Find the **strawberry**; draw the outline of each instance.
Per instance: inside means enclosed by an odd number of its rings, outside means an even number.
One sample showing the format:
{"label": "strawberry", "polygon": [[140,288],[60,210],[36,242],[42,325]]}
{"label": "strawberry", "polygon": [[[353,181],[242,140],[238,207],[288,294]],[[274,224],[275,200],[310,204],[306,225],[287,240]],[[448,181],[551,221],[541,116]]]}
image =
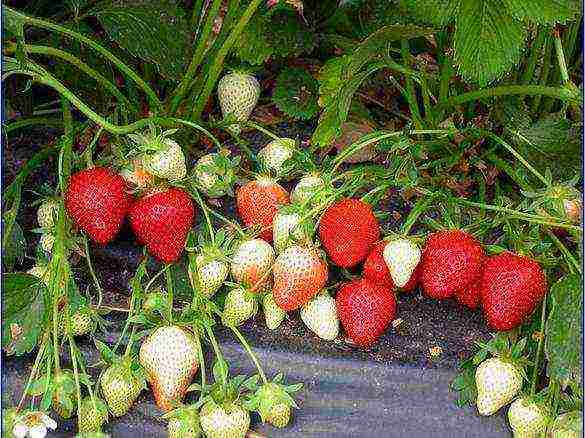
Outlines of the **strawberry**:
{"label": "strawberry", "polygon": [[283,171],[285,162],[293,157],[296,146],[294,139],[286,138],[280,138],[272,141],[258,152],[258,160],[265,170],[273,173],[279,176]]}
{"label": "strawberry", "polygon": [[129,188],[132,188],[134,191],[146,188],[154,183],[154,175],[145,170],[141,159],[136,158],[124,164],[124,166],[119,173],[126,182]]}
{"label": "strawberry", "polygon": [[169,438],[197,438],[201,436],[201,430],[199,413],[196,407],[192,405],[188,406],[182,406],[170,412],[164,417],[168,419],[167,431],[168,429]]}
{"label": "strawberry", "polygon": [[75,408],[74,406],[75,398],[75,380],[74,373],[70,370],[60,370],[55,372],[53,379],[52,407],[55,412],[61,417],[68,420],[72,415]]}
{"label": "strawberry", "polygon": [[424,250],[422,264],[423,264],[421,281],[426,294],[432,298],[441,299],[451,297],[458,291],[466,287],[479,276],[485,253],[479,242],[472,235],[460,230],[448,230],[434,233],[428,237]]}
{"label": "strawberry", "polygon": [[337,293],[336,300],[337,314],[346,333],[353,342],[362,347],[372,346],[394,318],[396,311],[396,300],[392,291],[382,286],[377,285],[366,279],[358,279],[342,284]]}
{"label": "strawberry", "polygon": [[336,338],[339,332],[339,320],[337,314],[335,299],[327,294],[319,294],[301,308],[300,313],[301,319],[309,329],[322,339],[328,340],[332,340]]}
{"label": "strawberry", "polygon": [[[198,185],[206,194],[211,193],[220,180],[218,174],[208,169],[214,167],[214,161],[219,154],[213,153],[202,156],[197,162],[194,169],[196,180]],[[216,197],[222,196],[226,193],[218,193]]]}
{"label": "strawberry", "polygon": [[265,294],[262,302],[265,319],[266,324],[269,330],[274,330],[279,327],[282,322],[286,316],[286,312],[281,309],[275,302],[272,292],[268,292],[270,293]]}
{"label": "strawberry", "polygon": [[395,286],[383,256],[383,252],[387,242],[381,241],[373,246],[364,262],[363,269],[363,277],[369,279],[374,283],[385,287],[390,290],[394,290]]}
{"label": "strawberry", "polygon": [[247,227],[256,226],[260,227],[260,237],[268,242],[272,242],[272,226],[273,220],[278,211],[279,207],[289,203],[289,197],[285,189],[274,180],[266,177],[262,177],[249,182],[237,190],[236,197],[237,210],[244,223]]}
{"label": "strawberry", "polygon": [[227,326],[239,326],[256,314],[258,310],[258,303],[255,294],[241,287],[237,287],[229,291],[225,298],[224,308],[222,318],[222,323]]}
{"label": "strawberry", "polygon": [[297,405],[288,393],[287,395],[286,387],[280,384],[273,382],[269,382],[260,386],[254,396],[253,401],[253,405],[259,413],[262,420],[269,423],[278,428],[283,428],[290,422],[291,414],[291,405]]}
{"label": "strawberry", "polygon": [[48,199],[42,203],[39,207],[37,211],[37,220],[40,227],[47,230],[53,228],[57,219],[59,210],[59,201],[52,199]]}
{"label": "strawberry", "polygon": [[189,332],[180,326],[164,326],[158,328],[147,337],[141,346],[139,356],[140,362],[146,373],[149,382],[153,390],[157,406],[167,412],[181,402],[192,379],[198,368],[198,340]]}
{"label": "strawberry", "polygon": [[481,299],[480,282],[477,280],[471,283],[463,289],[455,292],[455,296],[458,302],[472,310],[476,309],[480,303]]}
{"label": "strawberry", "polygon": [[141,134],[129,134],[129,137],[141,151],[146,152],[140,156],[141,166],[145,171],[158,177],[164,179],[171,181],[178,181],[186,176],[186,168],[185,157],[183,152],[181,146],[169,137],[177,131],[176,129],[165,131],[159,133],[155,128],[149,131]]}
{"label": "strawberry", "polygon": [[41,235],[41,237],[39,243],[43,251],[47,253],[51,253],[55,242],[55,237],[53,234],[49,233],[45,233]]}
{"label": "strawberry", "polygon": [[97,167],[81,171],[71,176],[65,195],[65,206],[68,213],[78,227],[85,231],[95,241],[100,244],[105,244],[112,240],[118,232],[127,213],[131,202],[125,182],[122,177],[107,168]]}
{"label": "strawberry", "polygon": [[284,428],[289,424],[291,416],[291,408],[288,404],[281,402],[273,405],[269,413],[266,418],[266,421],[278,428]]}
{"label": "strawberry", "polygon": [[196,257],[196,266],[199,283],[199,289],[202,294],[210,299],[223,284],[226,279],[229,272],[229,265],[224,261],[219,258],[212,255],[201,254]]}
{"label": "strawberry", "polygon": [[106,403],[98,397],[87,397],[81,401],[78,417],[78,432],[99,432],[104,424],[108,421],[108,409]]}
{"label": "strawberry", "polygon": [[522,388],[522,376],[521,371],[517,366],[510,362],[495,357],[486,360],[481,363],[476,370],[475,378],[478,396],[477,397],[477,407],[480,415],[492,415],[504,406],[511,402]]}
{"label": "strawberry", "polygon": [[421,255],[420,249],[416,243],[410,239],[406,238],[399,238],[389,241],[385,246],[383,252],[383,257],[391,277],[394,283],[397,287],[403,287],[408,283],[420,261]]}
{"label": "strawberry", "polygon": [[301,216],[298,212],[283,206],[278,212],[274,218],[273,223],[273,240],[275,249],[278,254],[288,247],[296,243],[305,243],[308,239],[305,224],[300,224]]}
{"label": "strawberry", "polygon": [[547,286],[545,274],[537,262],[527,257],[517,255],[510,252],[504,252],[486,259],[480,282],[481,300],[483,311],[490,327],[499,331],[506,331],[521,325],[534,310],[546,293]]}
{"label": "strawberry", "polygon": [[200,418],[201,426],[207,438],[243,438],[248,430],[250,425],[250,417],[248,411],[243,408],[236,402],[229,402],[218,404],[212,399],[203,405],[200,412]]}
{"label": "strawberry", "polygon": [[320,239],[329,257],[335,265],[345,268],[353,267],[364,260],[367,256],[371,247],[379,238],[379,224],[369,205],[360,200],[346,198],[331,205],[322,215],[319,225],[319,233]]}
{"label": "strawberry", "polygon": [[[243,122],[247,121],[258,101],[260,94],[260,86],[255,77],[245,73],[233,72],[222,77],[218,84],[217,91],[220,105],[224,119],[232,115],[237,122]],[[231,125],[230,128],[234,134],[240,132],[240,125]]]}
{"label": "strawberry", "polygon": [[407,283],[407,284],[403,286],[400,290],[403,292],[412,292],[417,286],[420,280],[421,272],[422,265],[419,263],[419,264],[411,276],[411,277]]}
{"label": "strawberry", "polygon": [[325,182],[322,177],[315,173],[311,173],[302,177],[297,184],[293,190],[291,194],[291,202],[301,204],[308,201],[316,193],[325,186]]}
{"label": "strawberry", "polygon": [[234,279],[238,282],[250,287],[254,287],[258,289],[265,283],[269,282],[269,275],[272,270],[274,259],[274,251],[270,245],[264,240],[260,239],[250,239],[244,241],[238,245],[232,258],[231,273]]}
{"label": "strawberry", "polygon": [[515,438],[537,438],[542,436],[546,432],[548,420],[546,413],[542,407],[538,404],[525,397],[520,397],[511,404],[508,411],[508,419]]}
{"label": "strawberry", "polygon": [[144,383],[137,377],[132,369],[132,363],[128,360],[123,360],[113,364],[104,371],[100,378],[100,385],[102,393],[111,413],[117,418],[126,414],[135,402],[144,387]]}
{"label": "strawberry", "polygon": [[185,245],[186,238],[194,219],[195,211],[192,200],[186,192],[178,188],[173,187],[162,191],[155,192],[136,201],[132,206],[130,213],[130,221],[132,229],[140,241],[144,243],[151,254],[162,262],[172,263],[178,260]]}
{"label": "strawberry", "polygon": [[[70,331],[72,336],[76,337],[83,336],[95,330],[96,326],[96,321],[93,312],[88,307],[81,307],[70,315]],[[59,329],[61,333],[66,333],[65,320],[63,314],[59,320]]]}
{"label": "strawberry", "polygon": [[324,287],[328,277],[328,266],[320,257],[316,249],[295,245],[288,248],[279,255],[275,261],[273,270],[274,280],[273,293],[276,304],[282,309],[286,311],[291,311],[297,309],[305,304]]}

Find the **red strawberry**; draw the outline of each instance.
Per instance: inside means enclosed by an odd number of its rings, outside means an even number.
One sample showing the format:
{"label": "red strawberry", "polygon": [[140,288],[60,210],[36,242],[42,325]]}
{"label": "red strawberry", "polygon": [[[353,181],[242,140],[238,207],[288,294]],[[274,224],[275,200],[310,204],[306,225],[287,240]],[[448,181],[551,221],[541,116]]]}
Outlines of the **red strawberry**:
{"label": "red strawberry", "polygon": [[383,252],[387,242],[381,241],[373,246],[366,259],[363,266],[363,277],[364,277],[379,285],[383,286],[391,290],[396,289],[383,256]]}
{"label": "red strawberry", "polygon": [[347,198],[333,204],[324,212],[319,224],[319,235],[324,248],[334,264],[346,268],[352,267],[363,261],[367,256],[371,247],[379,238],[379,224],[369,205],[361,200]]}
{"label": "red strawberry", "polygon": [[481,299],[484,314],[491,328],[500,331],[506,331],[521,325],[534,310],[546,293],[547,285],[545,274],[537,262],[527,257],[517,255],[510,252],[506,252],[487,258],[480,283]]}
{"label": "red strawberry", "polygon": [[254,225],[262,227],[260,237],[268,242],[272,242],[272,222],[280,206],[289,203],[289,196],[285,189],[281,186],[273,179],[266,177],[261,177],[244,185],[237,190],[236,197],[237,210],[245,225],[249,227]]}
{"label": "red strawberry", "polygon": [[316,294],[321,290],[327,281],[328,273],[328,269],[327,265],[320,257],[315,249],[294,245],[286,249],[277,257],[273,269],[274,280],[273,293],[274,299],[277,305],[282,309],[286,311],[296,310],[305,304]]}
{"label": "red strawberry", "polygon": [[187,235],[193,222],[195,212],[192,200],[185,191],[174,187],[148,195],[136,201],[131,208],[130,215],[131,226],[139,241],[144,243],[151,254],[161,261],[167,263],[173,263],[178,259],[184,247]]}
{"label": "red strawberry", "polygon": [[367,279],[359,279],[344,284],[339,288],[336,298],[336,305],[338,314],[343,327],[350,339],[360,346],[365,347],[371,346],[380,336],[395,317],[396,309],[396,301],[393,292],[385,287],[375,284]]}
{"label": "red strawberry", "polygon": [[475,310],[478,306],[481,300],[481,296],[479,280],[471,282],[471,284],[460,290],[455,292],[455,296],[458,302],[463,305],[466,306],[472,310]]}
{"label": "red strawberry", "polygon": [[464,288],[477,278],[480,272],[482,263],[485,257],[484,251],[479,242],[472,236],[462,230],[449,230],[435,233],[429,236],[423,252],[421,279],[425,293],[430,297],[440,299],[451,297],[455,292]]}
{"label": "red strawberry", "polygon": [[65,196],[65,206],[68,213],[78,227],[87,232],[90,237],[99,244],[105,244],[112,240],[118,232],[131,203],[131,198],[127,191],[126,183],[123,178],[108,168],[98,167],[84,170],[72,175]]}
{"label": "red strawberry", "polygon": [[401,290],[403,292],[412,292],[417,286],[420,280],[422,268],[422,264],[419,263],[408,282],[406,284]]}

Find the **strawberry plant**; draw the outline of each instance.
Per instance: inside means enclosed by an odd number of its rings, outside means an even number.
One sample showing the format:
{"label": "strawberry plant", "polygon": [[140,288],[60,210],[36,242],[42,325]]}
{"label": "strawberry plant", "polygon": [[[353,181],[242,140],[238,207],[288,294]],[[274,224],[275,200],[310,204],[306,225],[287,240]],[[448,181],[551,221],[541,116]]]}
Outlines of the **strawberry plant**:
{"label": "strawberry plant", "polygon": [[[15,402],[4,407],[3,432],[10,436],[42,436],[76,416],[77,436],[96,436],[112,430],[111,419],[128,415],[150,393],[170,436],[242,437],[262,422],[278,430],[305,421],[296,399],[302,384],[288,384],[277,368],[267,373],[247,335],[267,329],[258,339],[279,345],[301,332],[305,343],[328,343],[377,360],[402,333],[405,300],[424,301],[449,312],[476,313],[475,323],[494,334],[473,344],[474,355],[463,359],[452,385],[460,405],[474,405],[481,416],[503,411],[516,436],[570,436],[581,422],[582,314],[582,105],[582,18],[576,1],[482,0],[220,1],[126,1],[39,3],[37,9],[2,6],[6,152],[10,156],[2,207],[2,345],[7,357],[22,356],[32,364]],[[255,370],[242,375],[243,365],[228,362],[224,339],[232,337]],[[103,254],[126,246],[135,253],[134,263],[108,263],[112,275],[104,275]],[[34,150],[39,129],[51,140]],[[112,277],[120,282],[125,299],[112,291]],[[100,354],[96,362],[86,355],[88,344]]]}

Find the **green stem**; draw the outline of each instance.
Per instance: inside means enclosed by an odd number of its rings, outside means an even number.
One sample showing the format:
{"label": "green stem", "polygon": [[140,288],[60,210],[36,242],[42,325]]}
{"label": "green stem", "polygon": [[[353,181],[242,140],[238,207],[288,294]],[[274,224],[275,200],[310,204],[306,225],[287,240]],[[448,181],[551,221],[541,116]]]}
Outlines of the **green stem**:
{"label": "green stem", "polygon": [[420,215],[425,212],[430,203],[434,198],[433,194],[420,198],[410,212],[408,216],[404,222],[402,227],[401,232],[404,236],[408,235],[412,227]]}
{"label": "green stem", "polygon": [[548,37],[548,33],[541,28],[537,28],[537,35],[530,49],[530,55],[528,59],[527,65],[523,73],[521,78],[521,82],[525,84],[531,84],[534,79],[534,74],[538,60],[541,58],[543,45],[547,42]]}
{"label": "green stem", "polygon": [[17,406],[17,412],[21,409],[29,389],[32,382],[35,378],[41,361],[44,355],[46,347],[48,342],[49,332],[45,332],[34,362],[33,366],[30,372],[29,377],[25,386],[20,400]]}
{"label": "green stem", "polygon": [[[205,329],[207,333],[209,340],[212,345],[213,350],[217,360],[225,361],[223,357],[223,355],[215,337],[213,331],[209,326],[205,326]],[[227,382],[223,381],[219,383],[221,383],[222,387],[226,387],[225,386]]]}
{"label": "green stem", "polygon": [[[542,57],[543,61],[543,65],[540,74],[539,82],[541,86],[545,86],[548,82],[551,66],[551,55],[552,47],[550,43],[550,35],[547,35],[544,48],[544,52]],[[532,109],[533,113],[537,113],[541,103],[542,99],[542,95],[537,95],[533,100],[532,105]]]}
{"label": "green stem", "polygon": [[209,42],[209,37],[213,28],[214,22],[217,16],[222,3],[222,0],[214,0],[206,15],[204,27],[198,39],[194,54],[188,67],[185,75],[171,100],[170,111],[171,114],[175,114],[183,98],[189,90],[191,86],[199,65],[203,59],[206,47]]}
{"label": "green stem", "polygon": [[58,128],[62,128],[63,122],[61,118],[53,117],[30,117],[26,118],[19,118],[19,119],[9,123],[4,126],[4,134],[7,135],[12,132],[19,129],[30,126],[35,125],[42,125],[50,127]]}
{"label": "green stem", "polygon": [[70,350],[71,360],[73,368],[76,387],[77,409],[77,415],[81,414],[80,413],[81,403],[81,391],[79,377],[78,365],[77,360],[78,358],[75,353],[74,348],[74,342],[72,336],[68,334]]}
{"label": "green stem", "polygon": [[482,131],[487,137],[491,138],[501,145],[506,149],[522,164],[536,177],[547,187],[549,186],[549,183],[545,177],[539,172],[510,145],[501,138],[494,134],[488,131]]}
{"label": "green stem", "polygon": [[90,67],[78,58],[64,51],[52,47],[31,45],[25,45],[24,47],[26,52],[30,54],[39,54],[56,57],[64,60],[75,66],[94,79],[111,93],[118,98],[120,102],[124,104],[128,108],[137,111],[138,108],[125,96],[120,91],[118,87],[97,71]]}
{"label": "green stem", "polygon": [[440,103],[435,106],[435,111],[444,110],[448,108],[468,102],[481,99],[500,96],[515,95],[546,96],[569,102],[578,103],[580,98],[578,94],[563,88],[555,87],[550,87],[539,85],[508,85],[474,91],[451,97]]}
{"label": "green stem", "polygon": [[168,301],[170,302],[168,319],[169,323],[173,321],[172,313],[173,309],[174,291],[172,273],[172,264],[167,264],[168,268],[165,272],[166,283],[167,287],[167,291]]}
{"label": "green stem", "polygon": [[533,223],[572,230],[582,232],[582,228],[568,224],[548,221],[542,216],[519,212],[514,210],[503,207],[493,205],[478,203],[459,198],[454,198],[455,202],[473,207],[505,213],[522,220]]}
{"label": "green stem", "polygon": [[224,43],[215,56],[205,83],[201,92],[197,98],[194,106],[191,119],[195,120],[200,119],[204,107],[208,100],[222,70],[224,61],[229,51],[263,0],[251,0],[248,6]]}
{"label": "green stem", "polygon": [[562,84],[564,84],[570,81],[564,53],[561,38],[558,31],[554,31],[553,36],[555,49],[558,63],[560,71]]}
{"label": "green stem", "polygon": [[89,250],[88,240],[86,235],[84,235],[83,238],[85,252],[84,253],[89,270],[93,281],[98,293],[98,304],[97,306],[98,310],[101,306],[103,297],[103,292],[98,279],[93,268],[90,255]]}
{"label": "green stem", "polygon": [[243,229],[241,228],[239,224],[228,219],[213,209],[208,210],[212,215],[216,217],[231,227],[235,229],[235,230],[241,237],[245,237],[247,236]]}
{"label": "green stem", "polygon": [[566,247],[558,238],[553,232],[547,229],[546,232],[553,242],[561,252],[565,258],[569,265],[570,270],[574,273],[576,272],[581,274],[581,266],[577,260],[570,252]]}
{"label": "green stem", "polygon": [[192,192],[197,202],[203,211],[206,223],[207,228],[212,246],[215,242],[215,233],[209,215],[207,206],[201,197],[199,191],[195,189]]}
{"label": "green stem", "polygon": [[261,379],[265,385],[268,381],[262,368],[257,357],[251,348],[249,344],[238,329],[234,326],[230,326],[230,328],[238,339],[250,357],[252,361],[257,369]]}
{"label": "green stem", "polygon": [[202,341],[201,337],[198,332],[194,335],[197,337],[197,354],[200,366],[201,392],[200,390],[199,401],[202,401],[205,386],[206,382],[206,375],[205,360],[202,347]]}
{"label": "green stem", "polygon": [[252,121],[248,121],[244,123],[246,124],[245,125],[252,127],[256,129],[274,140],[279,140],[282,138],[275,134],[258,124]]}
{"label": "green stem", "polygon": [[546,314],[546,308],[547,298],[546,293],[542,301],[541,312],[540,333],[540,337],[538,341],[537,349],[533,372],[531,384],[530,394],[533,396],[536,392],[536,388],[539,371],[540,358],[542,354],[543,345],[545,328]]}
{"label": "green stem", "polygon": [[[414,85],[412,79],[410,75],[405,75],[405,84],[407,93],[405,97],[406,97],[409,105],[411,114],[416,128],[421,130],[423,125]],[[409,45],[408,40],[401,40],[401,53],[403,62],[406,66],[410,66],[409,58],[410,54],[409,51]]]}

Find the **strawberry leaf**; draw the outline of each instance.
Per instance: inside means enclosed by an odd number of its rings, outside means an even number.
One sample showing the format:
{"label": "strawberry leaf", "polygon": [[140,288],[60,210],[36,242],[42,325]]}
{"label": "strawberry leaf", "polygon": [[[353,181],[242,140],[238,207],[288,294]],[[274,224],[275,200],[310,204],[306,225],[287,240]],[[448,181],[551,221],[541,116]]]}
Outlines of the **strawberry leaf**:
{"label": "strawberry leaf", "polygon": [[582,2],[578,0],[503,0],[514,17],[520,20],[525,20],[535,22],[539,24],[552,24],[569,21],[577,18],[581,12]]}
{"label": "strawberry leaf", "polygon": [[583,287],[582,280],[579,275],[573,274],[564,277],[552,286],[550,293],[552,304],[552,309],[547,320],[545,350],[548,361],[547,368],[547,375],[552,379],[558,380],[565,384],[571,381],[579,381],[582,365],[582,349],[577,347],[583,343],[582,318],[582,309]]}
{"label": "strawberry leaf", "polygon": [[301,68],[289,68],[284,70],[278,75],[272,99],[280,111],[291,117],[301,119],[310,119],[316,114],[319,108],[317,102],[318,89],[317,82],[307,71]]}

